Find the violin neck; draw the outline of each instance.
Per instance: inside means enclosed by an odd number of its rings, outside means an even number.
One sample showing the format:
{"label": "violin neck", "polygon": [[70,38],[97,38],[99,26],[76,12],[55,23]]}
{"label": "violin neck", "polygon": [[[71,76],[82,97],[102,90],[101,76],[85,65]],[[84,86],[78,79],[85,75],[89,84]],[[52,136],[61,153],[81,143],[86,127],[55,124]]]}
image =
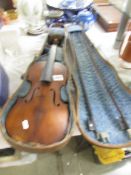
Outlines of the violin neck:
{"label": "violin neck", "polygon": [[51,47],[50,52],[50,54],[44,69],[41,75],[40,80],[40,81],[44,82],[48,82],[48,83],[52,82],[53,67],[56,55],[56,53],[57,45],[53,44]]}

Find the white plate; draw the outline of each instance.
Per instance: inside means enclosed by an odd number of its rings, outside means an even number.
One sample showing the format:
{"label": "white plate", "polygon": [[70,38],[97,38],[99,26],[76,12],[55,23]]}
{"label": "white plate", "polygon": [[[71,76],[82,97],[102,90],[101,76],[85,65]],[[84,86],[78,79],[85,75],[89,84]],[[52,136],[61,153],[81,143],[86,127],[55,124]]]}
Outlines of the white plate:
{"label": "white plate", "polygon": [[74,5],[73,7],[63,8],[65,7],[61,8],[63,7],[60,7],[60,4],[65,0],[55,0],[57,1],[50,0],[46,0],[47,5],[48,5],[55,8],[59,9],[63,9],[76,10],[83,9],[89,6],[93,1],[94,0],[80,0],[83,1],[83,5],[80,7],[81,6],[78,7]]}

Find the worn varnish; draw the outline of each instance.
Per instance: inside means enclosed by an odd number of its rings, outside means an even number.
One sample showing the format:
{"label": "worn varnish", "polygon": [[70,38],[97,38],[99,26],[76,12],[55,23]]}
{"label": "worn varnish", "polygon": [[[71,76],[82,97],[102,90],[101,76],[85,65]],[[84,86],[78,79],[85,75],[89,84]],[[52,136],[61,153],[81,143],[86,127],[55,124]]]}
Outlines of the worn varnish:
{"label": "worn varnish", "polygon": [[8,135],[14,139],[14,140],[19,141],[25,143],[36,143],[48,145],[59,141],[63,139],[67,133],[69,116],[68,108],[68,104],[62,101],[60,92],[62,87],[66,85],[68,75],[66,67],[60,63],[54,63],[53,71],[53,75],[62,75],[64,80],[57,81],[53,81],[50,83],[40,81],[40,77],[43,69],[44,69],[46,62],[35,62],[29,69],[27,75],[27,79],[31,84],[32,86],[28,94],[23,98],[18,98],[15,104],[12,108],[8,114],[6,121],[6,127]]}

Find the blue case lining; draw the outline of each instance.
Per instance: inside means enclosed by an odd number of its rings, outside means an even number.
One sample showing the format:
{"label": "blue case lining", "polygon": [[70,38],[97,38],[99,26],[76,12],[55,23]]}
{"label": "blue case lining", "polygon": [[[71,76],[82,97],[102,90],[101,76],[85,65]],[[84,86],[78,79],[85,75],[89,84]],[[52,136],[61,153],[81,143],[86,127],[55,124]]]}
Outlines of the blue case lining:
{"label": "blue case lining", "polygon": [[[80,70],[79,70],[82,75],[83,80],[84,84],[88,97],[89,102],[94,119],[96,127],[99,132],[107,132],[109,136],[109,144],[114,144],[114,145],[127,143],[131,141],[128,137],[128,135],[126,131],[121,130],[118,120],[120,114],[119,113],[114,105],[113,101],[108,92],[104,86],[101,82],[96,70],[92,62],[89,52],[91,52],[94,60],[102,76],[106,83],[109,90],[113,95],[117,104],[121,110],[129,125],[131,126],[131,95],[124,88],[116,76],[116,74],[112,68],[106,63],[97,51],[91,44],[88,38],[87,40],[85,35],[82,35],[82,32],[70,33],[72,43],[74,46]],[[76,67],[75,77],[76,77],[80,92],[79,108],[79,112],[80,126],[83,132],[89,137],[96,140],[96,135],[91,131],[89,131],[87,123],[89,118],[89,106],[86,106],[85,99],[79,76],[78,70]]]}

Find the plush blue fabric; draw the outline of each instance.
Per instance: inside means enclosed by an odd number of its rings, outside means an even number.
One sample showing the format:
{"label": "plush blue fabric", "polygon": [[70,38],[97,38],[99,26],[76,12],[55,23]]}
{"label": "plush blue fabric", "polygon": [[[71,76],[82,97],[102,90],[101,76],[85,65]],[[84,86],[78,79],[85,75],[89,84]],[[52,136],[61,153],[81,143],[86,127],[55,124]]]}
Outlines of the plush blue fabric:
{"label": "plush blue fabric", "polygon": [[[97,136],[93,132],[88,130],[87,124],[89,117],[89,106],[86,105],[85,100],[85,95],[83,94],[83,90],[81,85],[79,73],[83,76],[82,77],[88,98],[92,113],[96,126],[98,132],[107,132],[109,136],[109,142],[112,144],[122,144],[130,142],[126,131],[122,131],[119,124],[118,120],[120,115],[115,106],[112,99],[109,94],[100,78],[92,61],[93,58],[103,78],[106,82],[108,88],[110,92],[112,92],[113,96],[119,107],[131,128],[131,94],[128,94],[118,80],[115,75],[115,73],[111,67],[103,60],[94,47],[92,47],[90,41],[84,37],[81,32],[76,32],[71,34],[71,38],[73,46],[74,46],[77,57],[77,61],[79,65],[79,72],[77,66],[75,76],[76,77],[80,92],[79,111],[80,125],[82,129],[87,135],[95,140]],[[90,52],[92,55],[91,57]]]}

